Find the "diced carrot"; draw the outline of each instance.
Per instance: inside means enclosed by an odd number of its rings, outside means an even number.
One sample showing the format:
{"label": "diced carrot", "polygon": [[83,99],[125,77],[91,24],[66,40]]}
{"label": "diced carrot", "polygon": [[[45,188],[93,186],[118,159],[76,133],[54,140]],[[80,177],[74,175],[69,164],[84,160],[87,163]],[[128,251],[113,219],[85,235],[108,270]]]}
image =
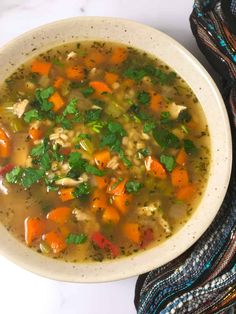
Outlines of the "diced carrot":
{"label": "diced carrot", "polygon": [[103,222],[106,223],[110,223],[117,224],[119,222],[120,218],[120,216],[118,212],[115,208],[111,206],[107,206],[104,211],[102,217]]}
{"label": "diced carrot", "polygon": [[69,79],[73,80],[80,81],[84,78],[84,71],[83,67],[82,67],[78,65],[76,66],[68,67],[66,70],[66,75]]}
{"label": "diced carrot", "polygon": [[24,224],[25,232],[25,241],[27,245],[30,245],[32,242],[33,241],[40,238],[43,234],[44,233],[46,228],[46,221],[39,218],[35,218],[27,217],[25,220]]}
{"label": "diced carrot", "polygon": [[76,197],[73,195],[74,189],[75,188],[63,188],[65,189],[60,189],[59,194],[60,199],[64,202],[71,200],[72,200]]}
{"label": "diced carrot", "polygon": [[29,136],[33,141],[41,139],[43,136],[42,130],[39,128],[37,128],[33,127],[29,129]]}
{"label": "diced carrot", "polygon": [[111,155],[109,150],[104,150],[106,149],[99,151],[98,151],[94,153],[94,158],[95,164],[99,167],[97,168],[102,169],[106,168],[106,167],[108,163],[111,159]]}
{"label": "diced carrot", "polygon": [[47,77],[49,73],[52,66],[52,64],[51,63],[37,60],[35,60],[31,65],[31,70],[33,73],[37,73],[41,75],[46,75]]}
{"label": "diced carrot", "polygon": [[1,128],[0,129],[0,158],[8,158],[10,155],[10,151],[11,149],[10,144],[10,140],[5,131]]}
{"label": "diced carrot", "polygon": [[123,214],[127,213],[129,206],[131,203],[133,196],[131,194],[125,193],[121,195],[115,195],[113,198],[113,202],[112,204]]}
{"label": "diced carrot", "polygon": [[61,251],[65,250],[67,245],[66,244],[65,238],[61,233],[53,231],[49,232],[50,233],[45,234],[43,238],[46,243],[50,246],[53,252],[54,253],[56,254],[61,252]]}
{"label": "diced carrot", "polygon": [[117,74],[110,72],[106,72],[105,74],[105,78],[104,76],[105,81],[108,85],[112,85],[114,83],[118,81],[118,76],[119,78],[118,74]]}
{"label": "diced carrot", "polygon": [[54,82],[53,85],[55,88],[60,88],[64,81],[64,78],[59,76],[57,77],[56,78]]}
{"label": "diced carrot", "polygon": [[139,229],[139,224],[135,223],[125,223],[122,227],[122,229],[124,236],[128,238],[129,240],[138,244],[140,243],[141,234]]}
{"label": "diced carrot", "polygon": [[121,47],[118,47],[113,49],[112,54],[110,61],[111,64],[116,65],[120,64],[126,60],[127,58],[127,51],[126,49]]}
{"label": "diced carrot", "polygon": [[117,195],[121,195],[125,193],[125,186],[127,182],[127,179],[123,179],[120,181],[119,179],[113,178],[110,182],[108,186],[107,191],[108,194]]}
{"label": "diced carrot", "polygon": [[127,87],[132,87],[134,84],[134,80],[130,79],[126,78],[128,79],[124,79],[122,85],[126,86]]}
{"label": "diced carrot", "polygon": [[189,185],[179,188],[176,193],[176,198],[179,200],[186,201],[190,200],[196,191],[196,189],[194,185],[190,184]]}
{"label": "diced carrot", "polygon": [[108,206],[107,197],[105,191],[98,189],[96,189],[93,194],[91,200],[92,198],[92,201],[91,206],[93,211],[103,210]]}
{"label": "diced carrot", "polygon": [[49,101],[50,102],[53,104],[53,108],[52,108],[54,112],[56,112],[60,110],[65,104],[64,100],[63,100],[58,92],[55,92],[54,94],[50,96]]}
{"label": "diced carrot", "polygon": [[99,176],[95,176],[96,184],[99,189],[103,189],[107,186],[109,179],[105,176],[101,177]]}
{"label": "diced carrot", "polygon": [[180,188],[181,187],[187,186],[189,184],[189,180],[188,173],[186,169],[180,167],[176,167],[171,173],[171,179],[172,185]]}
{"label": "diced carrot", "polygon": [[48,219],[62,225],[67,222],[71,213],[71,208],[67,207],[58,207],[50,211],[47,215],[47,219]]}
{"label": "diced carrot", "polygon": [[145,166],[147,170],[148,171],[149,171],[155,176],[161,179],[165,179],[167,176],[166,171],[163,165],[155,158],[151,156],[147,156],[145,159]]}
{"label": "diced carrot", "polygon": [[177,155],[176,159],[176,163],[182,166],[184,166],[186,163],[187,159],[187,155],[184,149],[180,149]]}
{"label": "diced carrot", "polygon": [[112,91],[108,86],[106,83],[99,81],[91,81],[89,84],[96,92],[99,96],[100,95],[104,93],[112,93]]}
{"label": "diced carrot", "polygon": [[151,92],[150,109],[154,112],[159,112],[161,103],[163,102],[163,99],[161,95],[155,92]]}
{"label": "diced carrot", "polygon": [[92,51],[91,53],[87,55],[84,59],[84,65],[90,69],[96,67],[101,64],[105,61],[105,55],[98,51]]}

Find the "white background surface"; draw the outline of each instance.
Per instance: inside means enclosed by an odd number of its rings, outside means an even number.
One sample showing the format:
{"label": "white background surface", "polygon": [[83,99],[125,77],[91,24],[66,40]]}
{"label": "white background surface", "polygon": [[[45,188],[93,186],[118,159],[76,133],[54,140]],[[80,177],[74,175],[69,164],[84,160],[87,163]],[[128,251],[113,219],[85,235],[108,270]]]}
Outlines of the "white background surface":
{"label": "white background surface", "polygon": [[[63,18],[82,15],[124,17],[148,24],[165,32],[176,39],[194,54],[200,61],[205,62],[197,47],[189,26],[189,18],[192,8],[193,0],[176,0],[172,1],[162,0],[0,0],[0,42],[1,46],[9,40],[30,29],[43,24]],[[124,314],[132,314],[136,313],[133,303],[134,292],[136,277],[117,282],[102,284],[75,284],[58,282],[39,277],[22,269],[0,256],[0,314],[7,314]]]}

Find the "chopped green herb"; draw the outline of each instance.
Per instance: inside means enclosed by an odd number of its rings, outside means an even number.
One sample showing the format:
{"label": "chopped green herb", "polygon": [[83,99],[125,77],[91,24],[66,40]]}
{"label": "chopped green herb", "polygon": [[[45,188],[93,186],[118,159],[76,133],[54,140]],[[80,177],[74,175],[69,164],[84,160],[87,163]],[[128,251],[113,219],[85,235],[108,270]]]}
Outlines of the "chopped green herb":
{"label": "chopped green herb", "polygon": [[160,157],[160,162],[164,165],[166,169],[170,172],[174,169],[176,165],[175,160],[173,156],[167,155],[162,154]]}
{"label": "chopped green herb", "polygon": [[42,118],[38,110],[34,109],[30,110],[24,113],[23,117],[25,122],[28,123],[30,123],[36,120],[41,120]]}
{"label": "chopped green herb", "polygon": [[124,76],[129,78],[132,79],[137,82],[142,80],[143,77],[147,74],[145,70],[143,69],[137,69],[129,68],[127,69],[123,72],[123,74]]}
{"label": "chopped green herb", "polygon": [[154,128],[155,130],[156,124],[152,121],[148,122],[145,122],[143,129],[144,134],[145,133],[150,133]]}
{"label": "chopped green herb", "polygon": [[89,195],[91,191],[91,189],[88,183],[81,183],[80,185],[76,187],[73,193],[73,195],[77,198],[83,197]]}
{"label": "chopped green herb", "polygon": [[179,148],[180,146],[180,142],[179,138],[167,130],[165,129],[157,129],[157,128],[153,130],[153,136],[156,141],[161,147],[162,149],[169,148]]}
{"label": "chopped green herb", "polygon": [[124,179],[120,177],[116,180],[117,181],[113,183],[110,189],[111,191],[115,189],[123,180]]}
{"label": "chopped green herb", "polygon": [[20,167],[14,167],[11,171],[6,174],[6,180],[10,183],[14,183],[14,184],[18,183],[21,177],[22,173],[22,168]]}
{"label": "chopped green herb", "polygon": [[53,106],[52,103],[49,102],[48,99],[54,92],[54,88],[53,87],[49,87],[45,89],[37,89],[35,92],[35,96],[39,104],[42,111],[49,111],[52,107]]}
{"label": "chopped green herb", "polygon": [[85,118],[84,116],[85,123],[89,123],[95,121],[99,121],[101,116],[102,111],[99,109],[93,109],[85,111]]}
{"label": "chopped green herb", "polygon": [[41,158],[40,163],[40,168],[44,170],[45,171],[49,170],[51,167],[51,162],[50,158],[49,153],[45,153]]}
{"label": "chopped green herb", "polygon": [[94,121],[87,124],[95,133],[100,133],[102,129],[106,126],[106,122],[104,121]]}
{"label": "chopped green herb", "polygon": [[188,134],[189,133],[188,128],[184,125],[182,123],[181,128],[185,134]]}
{"label": "chopped green herb", "polygon": [[87,235],[83,234],[84,233],[79,234],[75,234],[71,233],[67,236],[66,241],[66,242],[68,245],[73,244],[82,244],[86,242],[87,240]]}
{"label": "chopped green herb", "polygon": [[87,164],[85,168],[85,171],[90,174],[92,174],[98,176],[104,176],[105,172],[102,170],[101,170],[94,166],[89,164]]}
{"label": "chopped green herb", "polygon": [[63,63],[58,59],[55,58],[50,61],[55,65],[62,67],[64,66],[64,63]]}
{"label": "chopped green herb", "polygon": [[94,93],[95,89],[90,86],[91,87],[84,88],[86,89],[81,90],[81,92],[83,95],[83,96],[87,98],[88,97]]}
{"label": "chopped green herb", "polygon": [[30,155],[33,157],[41,157],[47,152],[49,148],[48,143],[48,139],[46,138],[45,137],[44,141],[36,146],[31,150]]}
{"label": "chopped green herb", "polygon": [[149,148],[142,148],[144,149],[139,149],[137,152],[138,159],[142,159],[144,157],[150,156],[151,154],[151,152]]}
{"label": "chopped green herb", "polygon": [[120,123],[116,122],[109,122],[107,126],[109,131],[112,133],[114,133],[118,134],[123,137],[123,136],[127,135],[127,134],[123,127]]}
{"label": "chopped green herb", "polygon": [[161,124],[164,125],[170,124],[171,120],[171,116],[169,112],[161,112],[160,121]]}
{"label": "chopped green herb", "polygon": [[126,191],[129,193],[137,193],[140,189],[144,187],[144,184],[137,181],[128,181],[125,186]]}
{"label": "chopped green herb", "polygon": [[186,123],[190,122],[192,118],[190,114],[187,109],[183,109],[185,110],[181,110],[178,116],[178,121],[181,123]]}
{"label": "chopped green herb", "polygon": [[66,107],[63,112],[63,116],[65,116],[69,114],[77,114],[78,112],[78,110],[77,105],[78,99],[72,99]]}
{"label": "chopped green herb", "polygon": [[143,105],[147,105],[150,101],[151,98],[149,93],[144,91],[140,91],[137,96],[138,103],[142,104]]}
{"label": "chopped green herb", "polygon": [[195,153],[197,152],[197,148],[193,142],[191,140],[187,139],[183,141],[185,152],[186,150],[186,153],[190,155]]}

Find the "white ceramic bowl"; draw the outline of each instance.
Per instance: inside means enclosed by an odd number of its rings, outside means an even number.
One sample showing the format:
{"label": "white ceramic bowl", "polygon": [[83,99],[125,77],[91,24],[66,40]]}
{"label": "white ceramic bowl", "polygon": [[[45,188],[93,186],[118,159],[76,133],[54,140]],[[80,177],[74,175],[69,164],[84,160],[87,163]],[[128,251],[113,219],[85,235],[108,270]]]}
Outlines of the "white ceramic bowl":
{"label": "white ceramic bowl", "polygon": [[208,227],[214,218],[223,200],[228,185],[231,169],[232,156],[231,145],[231,137],[228,119],[224,103],[218,90],[212,79],[199,62],[185,49],[177,42],[158,30],[135,22],[121,19],[94,17],[82,17],[63,20],[37,28],[15,39],[0,50],[0,83],[20,65],[33,56],[63,43],[84,40],[95,40],[119,42],[144,50],[162,60],[177,72],[191,87],[202,105],[208,123],[211,139],[211,146],[212,158],[209,179],[205,193],[197,209],[187,223],[175,234],[159,246],[133,256],[111,261],[79,264],[67,263],[45,257],[31,250],[14,238],[4,227],[0,224],[0,252],[9,259],[28,270],[47,277],[59,280],[75,282],[101,282],[121,279],[146,272],[164,264],[177,257],[191,246],[203,233]]}

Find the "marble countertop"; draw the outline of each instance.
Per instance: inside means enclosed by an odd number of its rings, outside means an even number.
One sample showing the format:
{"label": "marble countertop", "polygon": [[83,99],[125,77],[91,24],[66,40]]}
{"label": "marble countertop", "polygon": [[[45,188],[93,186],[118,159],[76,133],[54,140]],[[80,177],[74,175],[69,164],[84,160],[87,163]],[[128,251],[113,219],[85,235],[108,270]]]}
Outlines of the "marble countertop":
{"label": "marble countertop", "polygon": [[[193,53],[198,59],[208,67],[196,44],[191,32],[189,24],[189,16],[191,12],[193,0],[177,0],[173,1],[153,0],[72,0],[68,1],[62,0],[0,0],[0,46],[22,33],[30,29],[49,22],[64,18],[75,16],[108,16],[128,18],[147,24],[165,32],[177,40]],[[0,257],[0,276],[1,280],[0,289],[1,300],[0,305],[0,313],[5,314],[88,314],[132,314],[136,313],[133,303],[135,283],[137,278],[132,278],[116,282],[99,284],[73,284],[53,281],[30,273],[7,261],[4,257]]]}

